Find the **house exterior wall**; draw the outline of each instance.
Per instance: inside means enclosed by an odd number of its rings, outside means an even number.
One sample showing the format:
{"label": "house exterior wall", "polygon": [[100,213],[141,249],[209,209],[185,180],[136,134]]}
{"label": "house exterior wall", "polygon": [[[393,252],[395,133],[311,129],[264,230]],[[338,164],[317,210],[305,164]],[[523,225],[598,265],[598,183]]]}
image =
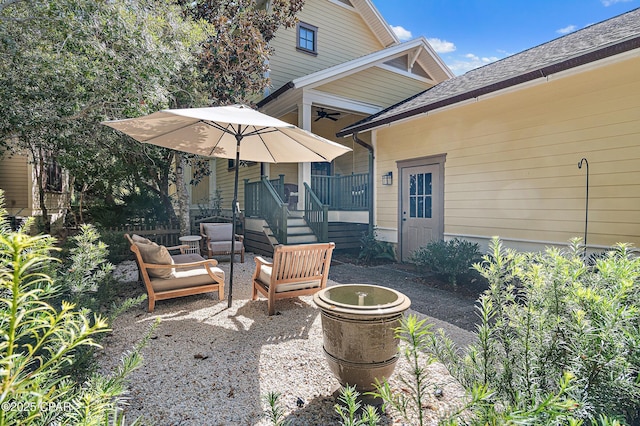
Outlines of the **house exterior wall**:
{"label": "house exterior wall", "polygon": [[328,0],[311,0],[306,2],[304,8],[298,15],[299,21],[318,27],[317,38],[317,55],[315,56],[296,50],[297,28],[279,29],[270,45],[275,50],[269,61],[271,70],[270,74],[272,89],[277,89],[286,83],[296,78],[354,59],[384,48],[361,17],[354,9],[341,6]]}
{"label": "house exterior wall", "polygon": [[279,163],[275,164],[269,164],[269,178],[274,179],[278,178],[280,174],[285,175],[285,183],[294,184],[298,184],[298,163]]}
{"label": "house exterior wall", "polygon": [[609,246],[618,242],[630,242],[640,247],[640,95],[640,57],[627,60],[551,78],[546,82],[488,97],[375,130],[376,166],[376,222],[391,241],[398,228],[398,182],[395,178],[392,186],[381,186],[381,171],[397,170],[396,161],[446,153],[444,184],[444,224],[445,238],[461,236],[484,243],[493,236],[499,236],[512,246],[523,249],[540,248],[551,243],[564,244],[573,237],[584,237],[585,219],[586,168],[578,169],[577,164],[584,156],[590,162],[588,240],[590,246]]}
{"label": "house exterior wall", "polygon": [[[222,208],[227,211],[231,211],[233,198],[234,183],[235,169],[228,169],[228,159],[216,159],[216,178],[217,188],[221,188],[222,202]],[[260,179],[260,170],[261,168],[259,162],[247,167],[240,167],[239,174],[238,199],[241,209],[244,209],[244,179],[249,179],[252,183]]]}
{"label": "house exterior wall", "polygon": [[392,105],[425,90],[425,83],[417,79],[410,79],[386,69],[374,67],[362,71],[350,76],[317,87],[316,90],[376,105],[385,106]]}
{"label": "house exterior wall", "polygon": [[5,203],[5,207],[10,215],[29,216],[31,213],[30,185],[29,181],[31,176],[30,167],[27,160],[27,157],[17,155],[0,159],[0,189],[4,190]]}
{"label": "house exterior wall", "polygon": [[[210,191],[210,181],[209,176],[205,176],[195,185],[190,185],[191,192],[190,197],[192,207],[197,207],[201,205],[204,207],[208,207],[210,203],[211,196]],[[192,180],[195,170],[191,170],[190,176]]]}

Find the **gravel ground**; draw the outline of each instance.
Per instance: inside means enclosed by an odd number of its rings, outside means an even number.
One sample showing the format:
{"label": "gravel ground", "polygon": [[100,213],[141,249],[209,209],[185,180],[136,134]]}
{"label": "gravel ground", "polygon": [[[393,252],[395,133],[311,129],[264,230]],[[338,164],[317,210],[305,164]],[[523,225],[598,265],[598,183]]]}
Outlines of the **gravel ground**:
{"label": "gravel ground", "polygon": [[[103,340],[104,349],[97,354],[102,370],[107,373],[119,362],[123,353],[129,350],[146,335],[159,318],[159,325],[152,332],[148,345],[143,350],[144,364],[130,376],[129,404],[125,411],[128,421],[141,417],[147,424],[166,425],[270,425],[265,416],[264,395],[272,391],[279,392],[287,420],[293,425],[335,425],[341,423],[334,409],[340,386],[328,368],[323,355],[320,315],[310,296],[278,301],[276,307],[279,314],[268,317],[266,299],[251,301],[251,277],[254,267],[253,257],[249,253],[244,264],[234,264],[233,306],[227,309],[227,300],[219,301],[216,293],[157,302],[154,314],[146,312],[146,302],[122,315],[115,321],[112,333]],[[387,267],[366,268],[354,265],[336,263],[331,266],[329,285],[348,282],[384,284],[402,291],[413,300],[410,312],[426,318],[438,328],[443,328],[458,345],[465,346],[473,339],[473,334],[448,322],[425,315],[431,311],[457,312],[458,307],[468,305],[469,301],[454,300],[447,310],[447,297],[424,288],[417,288],[411,274]],[[443,388],[444,396],[428,401],[430,423],[436,424],[438,416],[450,411],[460,402],[465,393],[441,364],[429,365],[429,379],[434,388]],[[144,292],[142,286],[136,283],[137,271],[134,262],[125,262],[117,267],[118,280],[125,282],[124,293],[134,295]],[[399,376],[409,377],[407,363],[401,357],[390,382],[393,387],[402,389]],[[397,416],[384,413],[381,425],[403,424]],[[220,266],[228,274],[229,262],[221,262]]]}

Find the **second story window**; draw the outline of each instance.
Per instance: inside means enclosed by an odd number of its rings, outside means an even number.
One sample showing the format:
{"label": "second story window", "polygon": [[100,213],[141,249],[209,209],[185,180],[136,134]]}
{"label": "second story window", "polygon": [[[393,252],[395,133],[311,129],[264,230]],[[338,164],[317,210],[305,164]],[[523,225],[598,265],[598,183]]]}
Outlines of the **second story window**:
{"label": "second story window", "polygon": [[299,22],[297,30],[297,49],[306,53],[317,54],[317,34],[318,28],[314,26],[301,22]]}

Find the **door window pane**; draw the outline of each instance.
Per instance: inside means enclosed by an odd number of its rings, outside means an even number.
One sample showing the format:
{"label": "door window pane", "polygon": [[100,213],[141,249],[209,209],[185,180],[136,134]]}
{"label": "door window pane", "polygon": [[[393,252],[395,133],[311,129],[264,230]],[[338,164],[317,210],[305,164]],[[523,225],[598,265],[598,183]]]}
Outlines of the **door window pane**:
{"label": "door window pane", "polygon": [[409,174],[409,216],[412,218],[432,218],[432,173],[421,173],[419,174]]}
{"label": "door window pane", "polygon": [[431,218],[432,216],[432,197],[430,196],[426,197],[425,198],[424,213],[424,217],[427,218]]}

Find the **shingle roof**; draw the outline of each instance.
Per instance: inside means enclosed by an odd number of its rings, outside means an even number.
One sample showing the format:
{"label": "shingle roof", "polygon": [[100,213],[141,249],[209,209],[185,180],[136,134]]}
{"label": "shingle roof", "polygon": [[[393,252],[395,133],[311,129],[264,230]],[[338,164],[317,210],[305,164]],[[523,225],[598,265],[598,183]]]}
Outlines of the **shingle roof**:
{"label": "shingle roof", "polygon": [[341,130],[337,135],[339,137],[366,130],[459,102],[542,77],[634,49],[640,48],[640,8],[634,10],[508,57],[445,81],[429,89]]}

